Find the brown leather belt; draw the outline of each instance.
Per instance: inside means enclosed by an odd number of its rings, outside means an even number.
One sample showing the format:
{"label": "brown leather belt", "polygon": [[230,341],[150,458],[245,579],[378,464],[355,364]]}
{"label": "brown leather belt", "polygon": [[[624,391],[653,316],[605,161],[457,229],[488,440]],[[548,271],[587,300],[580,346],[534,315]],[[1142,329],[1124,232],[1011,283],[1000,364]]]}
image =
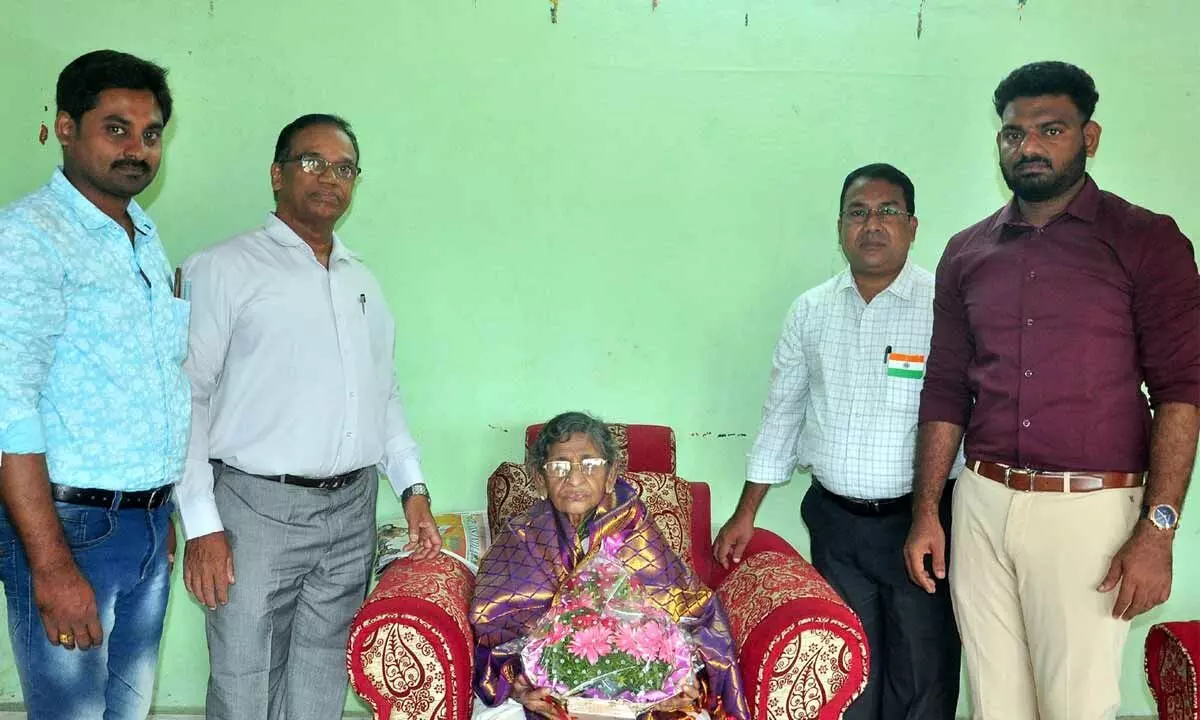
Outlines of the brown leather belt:
{"label": "brown leather belt", "polygon": [[967,467],[984,477],[1004,485],[1010,489],[1027,492],[1065,492],[1070,493],[1089,492],[1106,489],[1134,488],[1144,486],[1146,473],[1102,472],[1075,472],[1043,471],[1027,468],[1020,468],[987,461],[967,460]]}

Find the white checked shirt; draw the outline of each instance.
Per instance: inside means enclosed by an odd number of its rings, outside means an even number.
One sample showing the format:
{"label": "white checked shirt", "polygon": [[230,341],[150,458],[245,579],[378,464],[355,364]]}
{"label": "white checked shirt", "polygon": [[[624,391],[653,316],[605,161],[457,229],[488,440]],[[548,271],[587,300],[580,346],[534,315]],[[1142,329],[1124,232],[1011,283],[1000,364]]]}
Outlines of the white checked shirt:
{"label": "white checked shirt", "polygon": [[[848,269],[799,297],[792,305],[775,351],[770,387],[763,413],[763,421],[748,459],[747,480],[771,485],[786,482],[798,466],[808,466],[824,486],[836,494],[855,499],[878,500],[896,498],[912,491],[920,393],[925,359],[928,355],[933,321],[934,276],[909,261],[891,285],[867,304],[862,298]],[[956,476],[962,467],[961,453],[952,474]]]}
{"label": "white checked shirt", "polygon": [[185,473],[175,492],[188,539],[223,529],[213,496],[212,457],[252,474],[329,477],[372,465],[386,474],[397,495],[411,485],[423,481],[416,444],[410,432],[398,394],[394,370],[394,323],[375,278],[335,234],[328,270],[320,265],[309,246],[274,214],[269,214],[263,227],[215,245],[190,258],[183,267],[191,302],[189,350],[185,368],[192,385],[192,428]]}

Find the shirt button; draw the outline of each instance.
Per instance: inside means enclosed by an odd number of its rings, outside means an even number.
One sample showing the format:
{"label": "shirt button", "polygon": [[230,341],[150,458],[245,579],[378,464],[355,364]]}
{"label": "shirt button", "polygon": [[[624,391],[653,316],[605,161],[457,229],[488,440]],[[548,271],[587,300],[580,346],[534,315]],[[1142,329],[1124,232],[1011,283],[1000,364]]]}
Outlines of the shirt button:
{"label": "shirt button", "polygon": [[349,398],[353,399],[356,398],[356,393],[354,392],[350,392],[349,394]]}
{"label": "shirt button", "polygon": [[1035,321],[1031,318],[1027,318],[1025,322],[1026,326],[1028,327],[1033,325]]}
{"label": "shirt button", "polygon": [[1029,279],[1036,279],[1036,272],[1034,271],[1030,271],[1029,276],[1028,274]]}
{"label": "shirt button", "polygon": [[1021,424],[1023,428],[1029,428],[1031,424],[1030,420],[1026,419],[1022,420]]}
{"label": "shirt button", "polygon": [[1033,374],[1032,370],[1025,370],[1024,373],[1024,377],[1028,378],[1032,378]]}
{"label": "shirt button", "polygon": [[353,432],[346,432],[346,437],[348,438],[352,438],[353,436]]}

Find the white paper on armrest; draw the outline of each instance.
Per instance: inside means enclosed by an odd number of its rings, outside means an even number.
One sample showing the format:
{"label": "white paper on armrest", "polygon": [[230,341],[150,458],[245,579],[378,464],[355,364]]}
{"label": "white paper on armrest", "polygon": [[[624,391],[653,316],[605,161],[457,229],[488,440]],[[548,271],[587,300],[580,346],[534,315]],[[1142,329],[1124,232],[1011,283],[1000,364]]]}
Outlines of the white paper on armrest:
{"label": "white paper on armrest", "polygon": [[503,703],[494,707],[489,707],[475,696],[472,720],[526,720],[523,706],[510,698]]}

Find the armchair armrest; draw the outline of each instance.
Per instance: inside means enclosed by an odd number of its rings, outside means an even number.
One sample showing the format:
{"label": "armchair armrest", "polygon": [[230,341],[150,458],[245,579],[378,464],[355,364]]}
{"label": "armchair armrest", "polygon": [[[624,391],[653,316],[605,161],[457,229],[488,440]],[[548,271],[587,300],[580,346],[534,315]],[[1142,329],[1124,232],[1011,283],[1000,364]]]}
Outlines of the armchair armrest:
{"label": "armchair armrest", "polygon": [[474,586],[474,576],[461,562],[443,553],[427,560],[402,559],[390,564],[352,622],[347,647],[347,666],[354,691],[371,706],[376,720],[469,720],[472,706],[473,640],[467,617]]}
{"label": "armchair armrest", "polygon": [[[743,552],[743,562],[759,552],[777,552],[790,557],[801,557],[797,551],[785,540],[776,534],[768,530],[756,527],[752,536]],[[730,569],[726,569],[714,560],[711,563],[710,586],[715,588],[720,586],[725,580],[736,568],[732,563]]]}
{"label": "armchair armrest", "polygon": [[1192,621],[1160,623],[1151,627],[1145,641],[1144,654],[1145,671],[1160,718],[1174,720],[1189,720],[1200,716],[1200,620]]}
{"label": "armchair armrest", "polygon": [[[820,720],[837,720],[866,685],[870,655],[860,620],[815,569],[789,547],[789,552],[766,550],[744,555],[743,560],[718,586],[717,592],[727,610],[752,713],[757,718],[816,718]],[[764,543],[774,542],[764,535]]]}

